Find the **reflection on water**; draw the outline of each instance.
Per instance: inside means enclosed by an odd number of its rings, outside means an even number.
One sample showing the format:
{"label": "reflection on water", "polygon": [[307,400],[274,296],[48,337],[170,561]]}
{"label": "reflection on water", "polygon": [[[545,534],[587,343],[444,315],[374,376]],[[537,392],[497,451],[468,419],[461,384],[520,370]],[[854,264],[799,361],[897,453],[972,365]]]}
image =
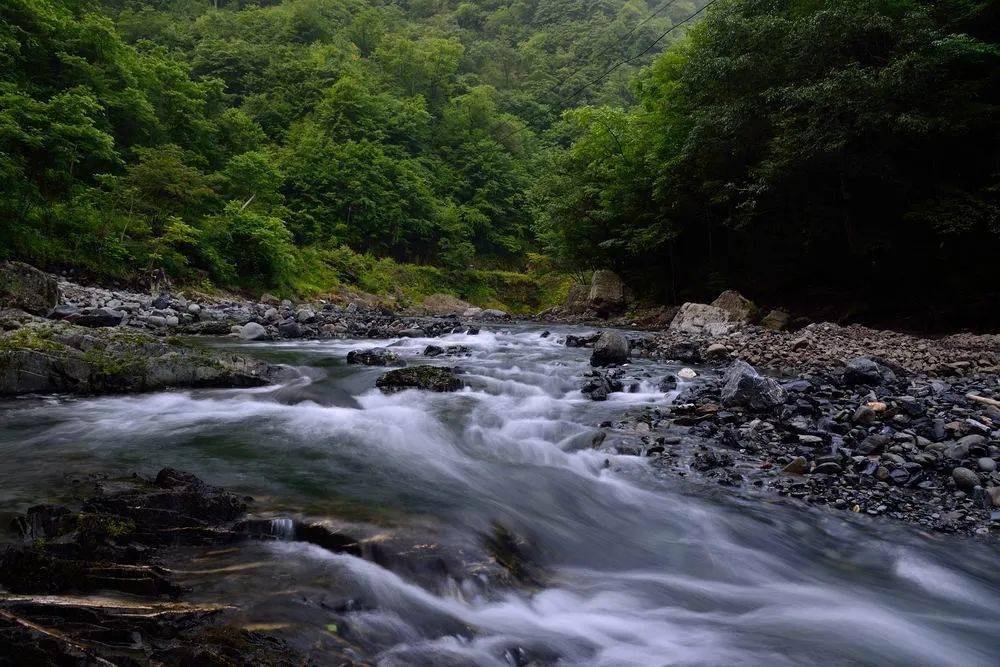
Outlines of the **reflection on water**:
{"label": "reflection on water", "polygon": [[[598,424],[644,405],[663,405],[672,398],[655,389],[670,367],[641,360],[634,365],[640,389],[599,404],[587,400],[578,391],[588,351],[561,346],[559,332],[547,338],[528,326],[510,330],[384,342],[413,363],[428,343],[467,345],[472,356],[430,362],[460,366],[467,388],[455,394],[408,392],[386,396],[372,389],[381,369],[345,365],[346,352],[373,344],[366,340],[242,345],[247,351],[299,367],[302,375],[280,387],[77,399],[21,399],[0,404],[0,512],[22,511],[73,474],[151,472],[165,465],[187,469],[214,483],[248,492],[275,515],[346,523],[371,535],[392,534],[411,545],[400,558],[420,561],[424,541],[461,556],[481,552],[484,537],[496,521],[525,539],[545,577],[542,588],[491,588],[442,567],[392,566],[289,541],[249,545],[237,552],[195,555],[202,571],[242,563],[230,576],[213,578],[203,594],[240,603],[248,621],[279,623],[292,640],[316,650],[318,637],[334,633],[388,664],[547,664],[613,665],[706,664],[996,664],[1000,622],[1000,577],[995,546],[923,538],[904,528],[810,509],[756,502],[658,477],[642,460],[590,448]],[[291,536],[290,524],[277,520],[273,533]],[[611,432],[605,446],[624,436]]]}

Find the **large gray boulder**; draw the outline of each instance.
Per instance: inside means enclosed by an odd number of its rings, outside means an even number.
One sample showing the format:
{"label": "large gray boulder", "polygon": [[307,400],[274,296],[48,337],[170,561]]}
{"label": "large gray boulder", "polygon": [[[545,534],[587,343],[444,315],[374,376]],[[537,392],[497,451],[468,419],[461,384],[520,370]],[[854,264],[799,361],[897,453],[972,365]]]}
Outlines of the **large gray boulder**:
{"label": "large gray boulder", "polygon": [[785,400],[785,392],[779,383],[773,379],[761,376],[751,365],[741,360],[737,360],[725,371],[721,393],[721,401],[723,406],[730,407],[743,407],[755,410],[765,410],[772,409],[783,404]]}
{"label": "large gray boulder", "polygon": [[249,322],[239,328],[239,337],[244,340],[256,341],[257,340],[263,340],[269,338],[268,332],[261,324],[254,322]]}
{"label": "large gray boulder", "polygon": [[711,336],[720,336],[731,332],[738,327],[739,323],[733,320],[728,312],[719,307],[691,302],[683,304],[671,322],[669,330],[689,334],[701,334]]}
{"label": "large gray boulder", "polygon": [[0,336],[0,395],[61,392],[90,393],[116,393],[159,390],[176,387],[246,387],[268,385],[273,369],[262,361],[175,344],[147,335],[120,329],[89,329],[60,323],[26,326]]}
{"label": "large gray boulder", "polygon": [[588,306],[602,316],[605,316],[623,311],[627,303],[627,290],[625,284],[617,274],[608,270],[599,270],[594,272],[588,297]]}
{"label": "large gray boulder", "polygon": [[615,331],[604,331],[595,342],[590,362],[593,367],[619,365],[627,362],[629,354],[629,343],[625,336]]}
{"label": "large gray boulder", "polygon": [[27,264],[12,261],[0,263],[0,308],[14,308],[38,315],[45,315],[57,306],[59,300],[59,290],[57,281],[54,277]]}
{"label": "large gray boulder", "polygon": [[729,315],[730,321],[737,322],[748,322],[753,318],[756,313],[757,309],[753,302],[746,298],[738,292],[734,290],[726,290],[709,305],[726,311]]}

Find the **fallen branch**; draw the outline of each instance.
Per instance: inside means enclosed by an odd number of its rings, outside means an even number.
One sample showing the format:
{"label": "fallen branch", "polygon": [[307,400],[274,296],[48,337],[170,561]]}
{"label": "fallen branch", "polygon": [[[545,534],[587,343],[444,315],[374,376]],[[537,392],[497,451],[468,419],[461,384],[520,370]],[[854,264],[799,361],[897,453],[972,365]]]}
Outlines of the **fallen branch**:
{"label": "fallen branch", "polygon": [[79,643],[67,636],[55,630],[49,629],[7,611],[0,609],[0,618],[21,626],[30,631],[38,633],[50,638],[69,647],[75,651],[81,653],[94,663],[103,667],[115,667],[113,663],[106,660],[94,654],[92,650],[84,644]]}
{"label": "fallen branch", "polygon": [[1000,400],[998,400],[980,396],[972,393],[968,393],[970,394],[966,394],[966,398],[970,400],[994,407],[1000,408]]}

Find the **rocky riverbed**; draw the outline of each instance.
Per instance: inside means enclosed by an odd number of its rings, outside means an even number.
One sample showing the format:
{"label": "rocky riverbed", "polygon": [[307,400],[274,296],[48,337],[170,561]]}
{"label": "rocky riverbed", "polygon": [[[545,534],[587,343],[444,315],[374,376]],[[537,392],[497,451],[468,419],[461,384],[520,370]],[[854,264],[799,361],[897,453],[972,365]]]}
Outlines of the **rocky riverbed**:
{"label": "rocky riverbed", "polygon": [[[30,395],[6,401],[10,424],[0,431],[0,447],[33,472],[9,477],[4,514],[14,519],[0,561],[0,649],[39,660],[237,664],[365,664],[365,659],[484,664],[616,663],[608,655],[660,656],[664,649],[648,638],[677,635],[675,626],[652,619],[643,601],[667,583],[649,572],[680,571],[699,591],[689,606],[676,590],[655,602],[687,619],[710,598],[725,619],[733,586],[745,586],[755,605],[780,605],[769,586],[801,568],[804,552],[839,593],[857,583],[841,567],[856,552],[867,565],[890,545],[923,554],[945,534],[977,537],[975,563],[984,562],[1000,525],[1000,389],[997,338],[964,334],[932,339],[823,323],[775,329],[751,317],[739,295],[682,307],[669,323],[651,331],[516,324],[453,317],[407,317],[358,305],[220,299],[175,291],[154,295],[83,287],[18,266],[15,292],[1,290],[0,393]],[[814,630],[848,662],[870,654],[914,657],[899,640],[886,651],[851,643],[834,625]],[[795,604],[767,617],[789,617],[834,601],[860,619],[866,606],[791,588]],[[643,619],[651,627],[627,638],[603,635],[604,619]],[[746,613],[738,612],[736,625],[698,645],[698,656],[712,655],[722,637],[739,637]],[[727,658],[764,661],[752,631]],[[46,468],[61,456],[79,474],[61,484]],[[784,627],[785,651],[803,658],[814,648],[795,645],[796,628]],[[980,659],[983,633],[967,649],[951,644],[950,651]],[[750,563],[733,578],[723,552]],[[900,640],[899,628],[875,618],[874,625]],[[247,484],[256,501],[201,480],[236,489]],[[915,611],[910,623],[929,623],[917,604]],[[905,590],[895,571],[881,576]],[[581,622],[581,604],[594,612]]]}
{"label": "rocky riverbed", "polygon": [[[955,336],[934,340],[821,323],[790,334],[747,326],[720,336],[674,332],[633,338],[632,353],[696,366],[659,380],[663,388],[678,393],[671,406],[647,408],[616,426],[639,435],[622,450],[652,457],[663,472],[705,480],[754,495],[775,494],[812,504],[908,522],[933,531],[981,535],[1000,532],[1000,380],[995,336]],[[585,393],[599,400],[649,378],[631,377],[627,363],[611,371],[597,372],[582,386]],[[603,361],[605,354],[596,348],[593,356]]]}

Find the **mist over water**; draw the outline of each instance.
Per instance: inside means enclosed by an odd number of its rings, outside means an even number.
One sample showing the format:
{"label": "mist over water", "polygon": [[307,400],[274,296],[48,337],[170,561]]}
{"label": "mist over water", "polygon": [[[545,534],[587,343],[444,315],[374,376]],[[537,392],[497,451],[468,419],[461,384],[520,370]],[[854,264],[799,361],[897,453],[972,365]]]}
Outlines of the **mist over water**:
{"label": "mist over water", "polygon": [[[574,665],[766,665],[835,664],[992,665],[1000,654],[1000,571],[996,546],[920,535],[910,529],[835,512],[755,499],[657,474],[644,458],[611,454],[615,442],[635,435],[611,431],[600,450],[589,447],[599,423],[647,406],[663,406],[674,398],[657,390],[659,379],[678,368],[639,359],[631,369],[640,377],[639,391],[592,403],[579,393],[589,351],[564,347],[559,329],[546,339],[537,328],[513,326],[505,330],[422,339],[244,344],[242,350],[297,367],[301,374],[281,386],[250,390],[174,392],[127,397],[22,399],[0,403],[0,512],[20,512],[66,486],[65,475],[151,473],[168,464],[256,497],[255,510],[274,510],[276,534],[289,536],[288,517],[359,527],[412,544],[395,567],[289,540],[248,545],[237,554],[203,555],[190,572],[242,562],[235,575],[215,579],[209,593],[242,607],[248,621],[284,624],[288,637],[305,643],[329,628],[385,665],[508,665],[524,663]],[[420,355],[427,344],[468,346],[470,357],[433,359],[429,363],[459,366],[467,388],[449,395],[413,391],[384,396],[373,388],[381,369],[346,365],[348,351],[385,343],[411,363],[428,362]],[[495,524],[526,540],[530,562],[541,573],[535,586],[496,587],[446,567],[422,567],[428,549],[455,556],[480,553]]]}

